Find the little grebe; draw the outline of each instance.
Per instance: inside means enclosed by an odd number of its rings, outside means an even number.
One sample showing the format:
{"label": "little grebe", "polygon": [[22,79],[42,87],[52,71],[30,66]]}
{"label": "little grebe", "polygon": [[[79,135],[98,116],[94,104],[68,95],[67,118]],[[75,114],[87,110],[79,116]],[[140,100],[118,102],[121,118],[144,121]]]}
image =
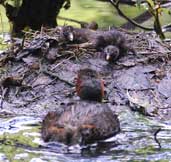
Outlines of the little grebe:
{"label": "little grebe", "polygon": [[109,45],[105,47],[103,53],[104,51],[105,57],[105,59],[110,62],[115,62],[119,57],[120,53],[119,48],[113,45]]}
{"label": "little grebe", "polygon": [[81,99],[97,101],[102,101],[102,100],[104,96],[104,83],[102,79],[98,73],[94,70],[86,68],[86,69],[79,70],[78,73],[76,81],[76,90],[77,94]]}
{"label": "little grebe", "polygon": [[71,105],[66,107],[62,107],[56,111],[54,112],[49,112],[45,117],[42,123],[42,134],[43,140],[47,142],[50,141],[56,141],[64,143],[68,145],[77,144],[84,145],[93,143],[99,140],[103,140],[112,136],[116,135],[120,130],[120,124],[117,116],[106,104],[92,103],[80,102],[75,105]]}

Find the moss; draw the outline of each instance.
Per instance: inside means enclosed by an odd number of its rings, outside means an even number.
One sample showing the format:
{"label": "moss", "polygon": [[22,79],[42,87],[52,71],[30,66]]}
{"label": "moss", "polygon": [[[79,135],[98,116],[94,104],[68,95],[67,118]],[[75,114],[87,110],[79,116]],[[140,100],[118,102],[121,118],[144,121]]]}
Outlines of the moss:
{"label": "moss", "polygon": [[150,146],[146,147],[135,150],[136,154],[142,154],[147,155],[148,154],[152,154],[156,152],[156,148],[153,147],[155,146]]}
{"label": "moss", "polygon": [[13,146],[17,145],[21,145],[33,147],[38,147],[38,144],[34,143],[33,141],[34,137],[28,136],[27,137],[22,134],[26,131],[24,130],[22,131],[21,131],[17,133],[14,134],[4,133],[3,136],[0,137],[1,142],[2,141],[4,141],[5,144],[10,145],[15,145]]}
{"label": "moss", "polygon": [[22,154],[24,154],[26,153],[27,155],[27,151],[26,150],[20,147],[13,146],[4,144],[1,144],[0,147],[0,152],[3,152],[7,158],[10,162],[27,162],[31,160],[31,159],[36,157],[40,157],[40,154],[38,153],[34,154],[36,153],[32,153],[30,152],[29,151],[28,156],[24,157],[22,157],[22,155],[21,156],[20,158],[16,158],[15,159],[16,155]]}

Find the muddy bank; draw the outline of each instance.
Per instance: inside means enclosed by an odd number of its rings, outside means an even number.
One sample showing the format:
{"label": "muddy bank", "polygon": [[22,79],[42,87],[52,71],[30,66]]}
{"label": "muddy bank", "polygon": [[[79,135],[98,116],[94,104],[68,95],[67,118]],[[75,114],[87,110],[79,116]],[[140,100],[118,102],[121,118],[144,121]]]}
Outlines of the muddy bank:
{"label": "muddy bank", "polygon": [[136,55],[129,53],[114,63],[108,63],[105,59],[101,57],[95,49],[71,47],[66,44],[57,43],[59,35],[58,30],[54,29],[53,30],[34,33],[27,33],[25,41],[17,40],[9,51],[5,52],[0,55],[1,72],[1,88],[0,92],[1,98],[1,106],[2,116],[7,115],[20,115],[37,116],[42,117],[49,111],[54,110],[63,105],[81,101],[77,95],[75,94],[74,79],[79,69],[89,67],[99,72],[105,82],[105,101],[114,111],[119,112],[121,107],[123,106],[148,116],[166,120],[170,118],[171,114],[170,108],[171,98],[171,77],[170,73],[171,57],[170,58],[171,50],[170,42],[162,42],[153,35],[144,33],[131,33],[124,31],[122,31],[130,45],[135,49],[137,53]]}

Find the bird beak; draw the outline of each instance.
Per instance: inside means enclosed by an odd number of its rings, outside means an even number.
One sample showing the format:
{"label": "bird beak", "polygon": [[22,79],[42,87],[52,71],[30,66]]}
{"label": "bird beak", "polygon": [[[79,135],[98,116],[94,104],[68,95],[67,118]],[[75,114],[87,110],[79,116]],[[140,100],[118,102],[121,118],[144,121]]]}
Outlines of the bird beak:
{"label": "bird beak", "polygon": [[73,41],[74,40],[74,36],[73,33],[70,32],[69,35],[69,41]]}
{"label": "bird beak", "polygon": [[106,56],[106,60],[109,61],[110,59],[110,55],[108,53]]}

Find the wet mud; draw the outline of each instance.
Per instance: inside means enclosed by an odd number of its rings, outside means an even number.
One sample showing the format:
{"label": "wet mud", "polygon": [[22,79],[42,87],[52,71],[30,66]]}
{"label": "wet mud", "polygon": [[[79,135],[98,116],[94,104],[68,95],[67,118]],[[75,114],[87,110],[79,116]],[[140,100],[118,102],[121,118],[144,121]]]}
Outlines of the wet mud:
{"label": "wet mud", "polygon": [[[137,54],[129,53],[123,56],[118,60],[112,63],[105,60],[104,57],[99,56],[99,52],[95,49],[82,48],[67,46],[67,44],[59,44],[57,38],[58,34],[55,30],[39,33],[28,33],[33,37],[26,37],[23,47],[21,40],[14,44],[14,48],[1,54],[0,57],[1,88],[0,92],[1,98],[0,102],[2,119],[24,116],[33,117],[39,119],[38,123],[39,127],[44,116],[50,111],[56,110],[62,105],[69,105],[83,101],[76,95],[75,88],[75,78],[79,70],[85,68],[91,68],[99,72],[104,81],[105,87],[105,96],[102,102],[106,104],[118,115],[121,122],[121,128],[122,132],[118,135],[120,140],[121,145],[112,147],[112,151],[106,150],[110,153],[114,154],[116,159],[125,154],[125,151],[129,153],[129,148],[126,149],[128,140],[131,143],[131,135],[138,139],[135,143],[134,148],[129,145],[130,149],[138,149],[140,144],[146,145],[150,141],[157,149],[159,146],[155,141],[153,136],[158,127],[162,126],[163,122],[168,122],[171,116],[170,103],[171,105],[171,56],[170,58],[171,50],[170,42],[162,42],[152,34],[138,33],[132,33],[121,30],[129,43],[135,50]],[[146,132],[146,121],[150,120],[150,129],[155,128],[152,132]],[[142,150],[133,153],[139,155],[138,161],[141,156]],[[144,123],[136,125],[135,118]],[[144,137],[149,138],[148,142],[144,143]],[[156,129],[154,126],[156,121],[162,124],[157,124]],[[54,146],[53,143],[49,150],[53,150]],[[134,132],[142,132],[137,136]],[[131,127],[132,119],[135,123]],[[120,153],[116,152],[119,146]],[[130,132],[126,132],[128,127]],[[127,159],[133,159],[132,156]],[[140,116],[136,117],[138,113]],[[113,158],[109,156],[111,160]],[[124,147],[122,151],[122,146]]]}

